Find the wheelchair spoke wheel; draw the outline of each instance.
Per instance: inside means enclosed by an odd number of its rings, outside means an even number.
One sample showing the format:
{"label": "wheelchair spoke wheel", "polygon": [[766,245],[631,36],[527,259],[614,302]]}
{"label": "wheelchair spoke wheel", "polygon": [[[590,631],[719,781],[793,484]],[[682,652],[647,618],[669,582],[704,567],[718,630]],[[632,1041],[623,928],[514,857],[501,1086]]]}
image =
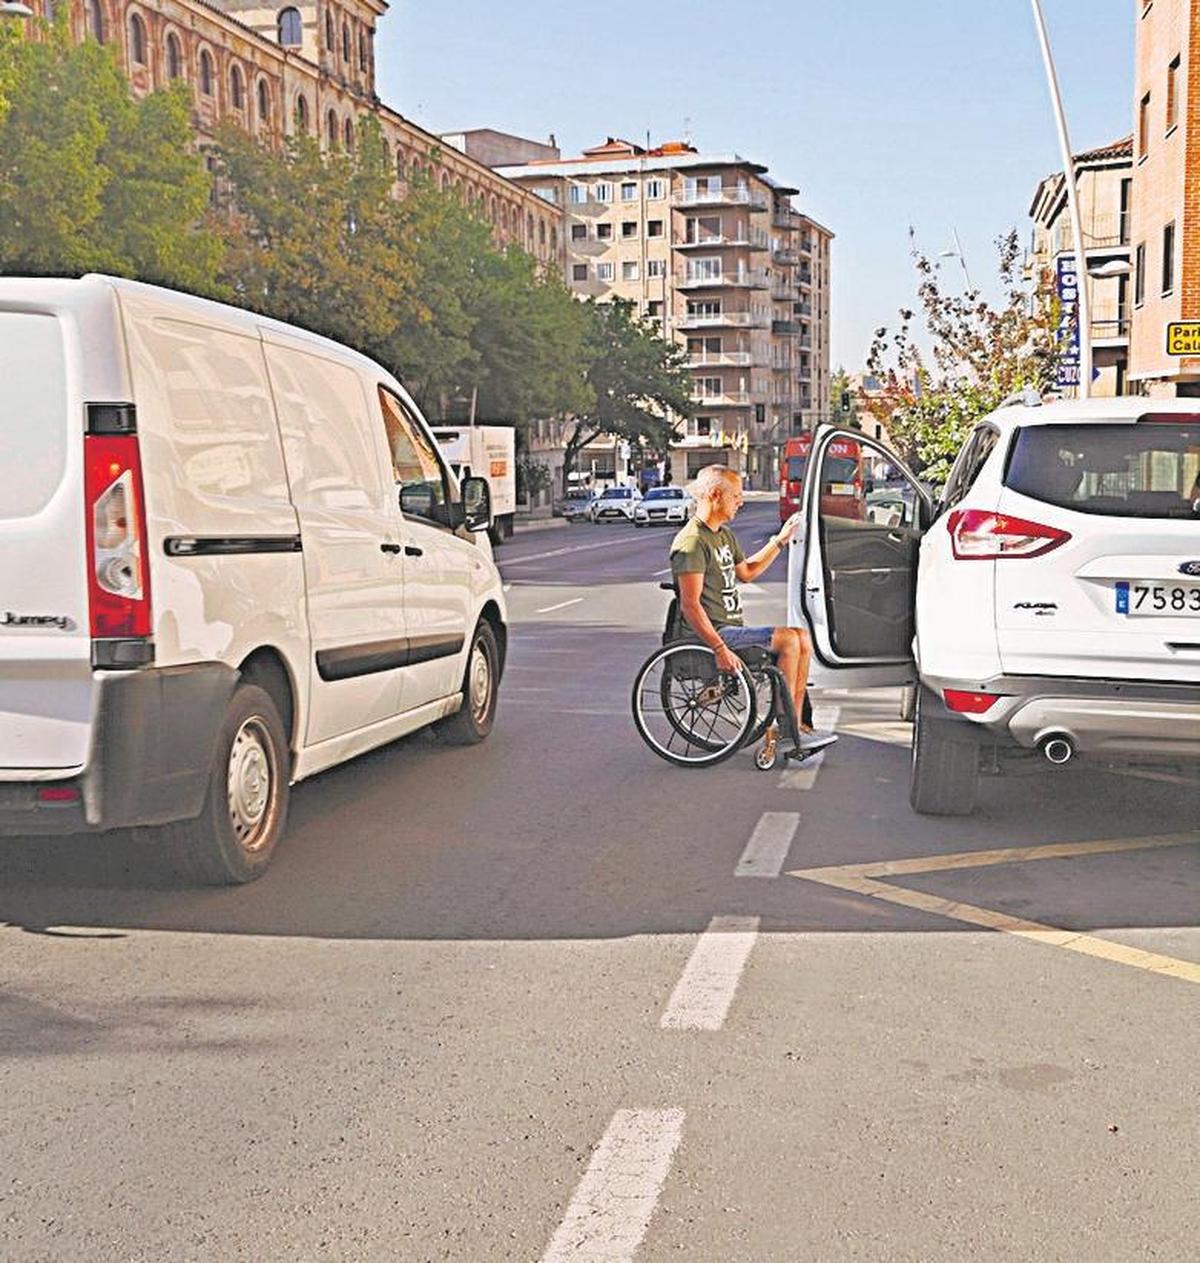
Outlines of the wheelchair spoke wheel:
{"label": "wheelchair spoke wheel", "polygon": [[725,759],[742,746],[755,725],[757,712],[753,679],[743,665],[732,675],[719,672],[713,654],[705,645],[677,644],[660,649],[643,664],[634,683],[632,702],[634,721],[640,735],[657,755],[680,766],[708,766]]}

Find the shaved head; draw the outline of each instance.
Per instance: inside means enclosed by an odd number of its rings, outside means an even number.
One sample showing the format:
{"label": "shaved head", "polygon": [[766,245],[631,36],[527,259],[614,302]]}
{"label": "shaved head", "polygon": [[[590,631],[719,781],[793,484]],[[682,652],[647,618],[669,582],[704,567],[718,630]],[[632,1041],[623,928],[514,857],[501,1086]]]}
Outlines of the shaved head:
{"label": "shaved head", "polygon": [[692,485],[692,493],[697,500],[710,498],[715,491],[735,491],[740,484],[740,476],[734,471],[725,466],[713,464],[702,468],[698,473]]}

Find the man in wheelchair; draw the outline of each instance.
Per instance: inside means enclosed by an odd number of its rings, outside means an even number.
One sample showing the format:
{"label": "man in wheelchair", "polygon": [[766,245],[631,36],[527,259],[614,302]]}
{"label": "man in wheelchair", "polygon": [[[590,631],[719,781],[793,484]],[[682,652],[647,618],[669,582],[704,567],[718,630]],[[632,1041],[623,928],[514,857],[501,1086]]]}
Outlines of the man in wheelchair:
{"label": "man in wheelchair", "polygon": [[[812,648],[808,631],[789,627],[745,627],[738,582],[754,582],[776,560],[800,525],[801,516],[795,513],[760,551],[747,558],[729,526],[743,504],[741,477],[733,470],[714,464],[699,471],[693,489],[697,511],[673,539],[670,552],[672,573],[678,596],[680,613],[694,635],[711,649],[722,673],[738,670],[738,654],[755,649],[770,652],[791,695],[797,717],[805,715],[805,699]],[[817,731],[802,723],[797,734],[799,750],[809,755],[837,741],[835,733]]]}

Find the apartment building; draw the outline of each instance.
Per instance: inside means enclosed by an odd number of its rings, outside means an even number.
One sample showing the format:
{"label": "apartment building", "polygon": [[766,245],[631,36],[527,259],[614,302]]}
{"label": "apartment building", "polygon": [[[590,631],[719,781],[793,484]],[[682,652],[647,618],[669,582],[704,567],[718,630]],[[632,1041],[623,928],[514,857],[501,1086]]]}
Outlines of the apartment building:
{"label": "apartment building", "polygon": [[728,463],[758,488],[774,484],[779,450],[788,435],[810,426],[827,407],[829,364],[830,231],[791,205],[797,190],[771,180],[765,167],[734,154],[704,154],[682,141],[650,148],[611,138],[573,158],[531,156],[499,172],[562,212],[565,279],[575,294],[600,300],[625,299],[687,349],[697,409],[676,446],[671,474],[677,482],[709,463]]}
{"label": "apartment building", "polygon": [[1167,327],[1170,322],[1200,319],[1200,96],[1200,0],[1135,0],[1136,44],[1134,107],[1134,157],[1131,216],[1133,267],[1129,377],[1132,390],[1151,395],[1200,395],[1200,356],[1179,356],[1168,354]]}
{"label": "apartment building", "polygon": [[[396,164],[396,194],[402,196],[414,177],[426,176],[489,218],[499,244],[518,243],[551,267],[561,264],[560,212],[528,191],[496,174],[490,166],[448,145],[382,102],[376,93],[375,30],[389,7],[383,0],[315,0],[269,8],[259,0],[69,0],[71,30],[78,40],[93,38],[116,47],[119,60],[136,94],[181,81],[192,92],[194,125],[199,143],[210,141],[220,122],[230,120],[268,142],[301,129],[320,139],[324,148],[354,148],[358,119],[370,114],[378,119]],[[35,14],[51,19],[64,0],[29,0]]]}
{"label": "apartment building", "polygon": [[[1083,240],[1082,258],[1088,272],[1094,375],[1091,393],[1099,397],[1126,394],[1129,360],[1131,299],[1131,228],[1133,136],[1074,156]],[[1062,171],[1046,177],[1037,187],[1029,211],[1034,223],[1030,250],[1026,258],[1025,273],[1045,301],[1075,287],[1081,267],[1068,211],[1066,182]],[[1070,363],[1061,381],[1064,395],[1074,396],[1078,389],[1070,383]],[[1079,370],[1076,356],[1075,379]]]}

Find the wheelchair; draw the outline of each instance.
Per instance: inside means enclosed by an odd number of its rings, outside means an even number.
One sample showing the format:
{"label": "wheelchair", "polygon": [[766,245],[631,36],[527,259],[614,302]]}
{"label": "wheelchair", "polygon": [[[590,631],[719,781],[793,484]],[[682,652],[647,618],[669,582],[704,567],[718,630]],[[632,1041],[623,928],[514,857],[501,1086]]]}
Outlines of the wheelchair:
{"label": "wheelchair", "polygon": [[[774,768],[781,754],[785,759],[802,760],[808,753],[799,749],[799,730],[792,697],[770,651],[751,646],[736,652],[740,664],[734,673],[720,672],[713,651],[692,635],[680,613],[677,592],[672,584],[662,583],[659,587],[673,593],[660,646],[641,666],[633,684],[632,703],[634,723],[641,737],[655,754],[674,765],[688,767],[709,767],[760,741],[754,764],[762,772]],[[791,749],[781,750],[779,737],[781,730],[791,736]],[[811,722],[806,697],[804,722]]]}

